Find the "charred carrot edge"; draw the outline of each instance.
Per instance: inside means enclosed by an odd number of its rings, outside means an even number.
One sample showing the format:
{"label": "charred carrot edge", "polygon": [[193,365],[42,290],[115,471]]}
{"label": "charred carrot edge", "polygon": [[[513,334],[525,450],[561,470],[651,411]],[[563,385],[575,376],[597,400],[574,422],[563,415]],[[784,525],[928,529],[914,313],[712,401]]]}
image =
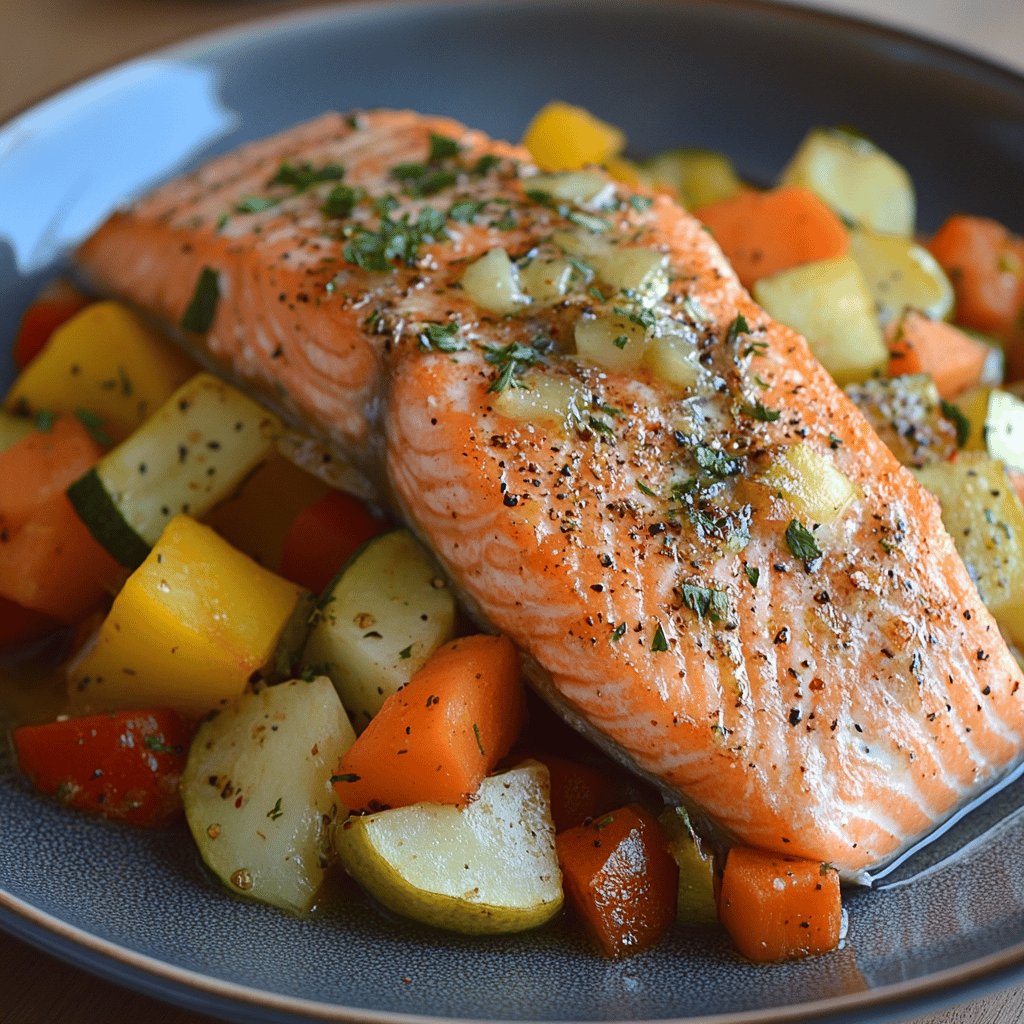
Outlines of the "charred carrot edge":
{"label": "charred carrot edge", "polygon": [[842,256],[848,249],[848,235],[842,220],[812,190],[799,186],[783,186],[767,192],[746,191],[726,200],[696,209],[694,213],[709,229],[731,263],[743,285],[749,289],[760,279],[805,263]]}

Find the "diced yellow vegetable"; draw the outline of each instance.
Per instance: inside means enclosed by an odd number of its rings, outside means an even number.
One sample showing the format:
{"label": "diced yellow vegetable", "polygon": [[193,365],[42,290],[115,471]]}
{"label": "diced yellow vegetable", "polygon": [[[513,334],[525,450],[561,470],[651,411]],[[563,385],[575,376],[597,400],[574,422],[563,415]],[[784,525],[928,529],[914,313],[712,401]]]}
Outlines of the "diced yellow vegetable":
{"label": "diced yellow vegetable", "polygon": [[610,370],[622,372],[636,368],[642,362],[646,346],[646,332],[643,327],[622,316],[615,315],[587,319],[581,317],[576,323],[574,332],[577,353],[583,359]]}
{"label": "diced yellow vegetable", "polygon": [[535,116],[524,134],[523,143],[539,166],[548,171],[579,169],[590,164],[602,164],[620,153],[625,144],[625,135],[621,130],[599,119],[585,109],[560,102],[552,102],[543,107]]}
{"label": "diced yellow vegetable", "polygon": [[617,291],[634,293],[635,300],[646,306],[653,306],[663,299],[669,290],[669,278],[667,257],[653,249],[642,247],[620,247],[609,251],[595,261],[600,279]]}
{"label": "diced yellow vegetable", "polygon": [[681,923],[693,925],[716,924],[718,919],[715,885],[714,859],[710,851],[706,849],[690,825],[688,818],[682,808],[665,808],[659,816],[659,822],[668,838],[670,851],[679,868],[677,908],[677,918]]}
{"label": "diced yellow vegetable", "polygon": [[468,266],[462,275],[461,282],[466,295],[474,302],[485,309],[498,314],[509,314],[529,303],[529,298],[522,289],[517,268],[504,248],[494,248]]}
{"label": "diced yellow vegetable", "polygon": [[681,203],[689,210],[731,198],[742,189],[743,185],[730,160],[723,153],[700,149],[678,149],[663,153],[646,162],[642,168],[654,184],[667,186],[673,190]]}
{"label": "diced yellow vegetable", "polygon": [[781,183],[807,186],[812,189],[829,205],[848,220],[880,232],[910,237],[914,230],[916,202],[913,185],[905,169],[869,140],[851,131],[834,128],[818,128],[810,131],[781,175]]}
{"label": "diced yellow vegetable", "polygon": [[519,278],[522,289],[535,304],[545,305],[557,302],[567,293],[571,285],[574,272],[572,265],[567,259],[538,257],[531,260],[519,273]]}
{"label": "diced yellow vegetable", "polygon": [[189,714],[202,714],[240,696],[254,673],[273,663],[282,644],[301,643],[302,636],[290,636],[298,623],[304,625],[308,610],[306,591],[264,569],[218,536],[213,530],[182,514],[171,520],[147,558],[129,578],[101,626],[95,643],[73,664],[68,674],[74,702],[93,709],[163,706]]}
{"label": "diced yellow vegetable", "polygon": [[919,481],[937,497],[941,505],[943,521],[978,588],[980,595],[1008,639],[1015,644],[1024,643],[1024,509],[1002,463],[989,458],[984,453],[962,452],[954,462],[938,463],[916,471]]}
{"label": "diced yellow vegetable", "polygon": [[94,302],[56,330],[47,345],[15,381],[4,402],[9,411],[32,413],[42,410],[71,414],[83,408],[101,418],[105,431],[115,442],[126,437],[166,400],[173,391],[196,371],[193,361],[143,324],[135,314],[116,302]]}
{"label": "diced yellow vegetable", "polygon": [[817,523],[827,524],[836,520],[859,495],[858,489],[836,466],[828,455],[820,453],[808,444],[801,442],[786,449],[782,455],[774,461],[762,478],[763,482],[790,501],[802,515]]}
{"label": "diced yellow vegetable", "polygon": [[672,385],[688,389],[695,385],[702,372],[698,359],[698,350],[693,341],[684,334],[672,333],[653,338],[648,344],[642,361],[661,379]]}
{"label": "diced yellow vegetable", "polygon": [[544,421],[566,424],[574,420],[578,422],[587,404],[583,390],[577,381],[568,377],[560,377],[547,373],[526,373],[521,380],[525,387],[504,389],[494,397],[494,407],[496,411],[512,419],[531,423]]}
{"label": "diced yellow vegetable", "polygon": [[853,228],[850,233],[850,252],[860,268],[877,307],[880,321],[884,324],[896,318],[907,308],[914,308],[934,320],[946,319],[951,315],[954,304],[954,292],[948,277],[928,250],[905,237],[875,232],[865,228]]}
{"label": "diced yellow vegetable", "polygon": [[649,176],[642,166],[627,158],[620,156],[612,156],[605,161],[604,165],[608,171],[616,180],[633,187],[648,187],[652,184]]}
{"label": "diced yellow vegetable", "polygon": [[594,170],[577,170],[546,174],[539,174],[527,179],[523,185],[528,191],[548,194],[556,199],[572,203],[582,208],[590,206],[601,206],[605,202],[614,198],[615,190],[614,183],[609,181],[606,175]]}
{"label": "diced yellow vegetable", "polygon": [[851,255],[809,263],[758,281],[753,290],[754,297],[772,316],[793,328],[806,337],[815,355],[840,385],[861,381],[881,371],[888,360],[888,352],[877,322],[873,301],[858,267]]}
{"label": "diced yellow vegetable", "polygon": [[986,452],[991,458],[996,459],[1017,470],[1024,471],[1024,401],[1004,389],[983,387],[974,389],[955,401],[971,427],[965,447],[970,450]]}

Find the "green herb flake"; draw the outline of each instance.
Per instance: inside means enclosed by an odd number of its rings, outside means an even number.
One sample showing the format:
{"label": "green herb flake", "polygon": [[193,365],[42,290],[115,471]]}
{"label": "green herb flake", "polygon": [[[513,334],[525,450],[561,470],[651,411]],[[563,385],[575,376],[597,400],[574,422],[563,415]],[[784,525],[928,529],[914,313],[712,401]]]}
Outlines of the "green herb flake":
{"label": "green herb flake", "polygon": [[651,648],[652,652],[657,653],[667,652],[669,648],[667,640],[660,622],[659,622],[656,629]]}
{"label": "green herb flake", "polygon": [[181,748],[167,744],[162,735],[157,735],[149,734],[144,737],[143,742],[146,749],[155,753],[163,753],[168,754],[180,752]]}
{"label": "green herb flake", "polygon": [[341,782],[346,782],[353,783],[362,780],[360,775],[353,773],[344,773],[330,776],[330,782],[333,784]]}
{"label": "green herb flake", "polygon": [[407,660],[411,658],[412,651],[413,645],[411,644],[399,652],[399,656],[401,660]]}
{"label": "green herb flake", "polygon": [[651,310],[640,308],[635,310],[624,307],[613,307],[614,313],[647,330],[649,330],[655,326],[657,320],[656,316]]}
{"label": "green herb flake", "polygon": [[616,348],[621,350],[625,348],[629,340],[627,335],[619,335],[613,340],[613,344]]}
{"label": "green herb flake", "polygon": [[517,227],[518,223],[517,216],[513,210],[509,209],[500,218],[492,222],[490,226],[497,230],[506,231],[512,230]]}
{"label": "green herb flake", "polygon": [[460,324],[454,321],[443,323],[429,322],[424,324],[419,336],[421,350],[435,350],[448,353],[465,350],[467,345],[460,335]]}
{"label": "green herb flake", "polygon": [[429,161],[433,162],[455,157],[462,151],[460,145],[452,138],[431,132],[430,137]]}
{"label": "green herb flake", "polygon": [[471,224],[488,203],[484,200],[476,200],[468,198],[464,198],[455,201],[448,210],[448,218],[461,223]]}
{"label": "green herb flake", "polygon": [[742,355],[744,358],[750,356],[763,356],[768,352],[769,346],[767,342],[758,340],[749,342],[743,350]]}
{"label": "green herb flake", "polygon": [[723,479],[741,473],[744,460],[730,457],[720,450],[703,445],[698,445],[694,450],[694,457],[699,467],[708,475],[717,479]]}
{"label": "green herb flake", "polygon": [[199,334],[204,334],[209,331],[215,317],[220,294],[218,273],[209,267],[203,267],[199,275],[193,295],[180,323],[182,329]]}
{"label": "green herb flake", "polygon": [[366,196],[365,190],[358,186],[338,185],[333,188],[326,198],[322,209],[326,216],[336,218],[346,218],[350,216],[355,208]]}
{"label": "green herb flake", "polygon": [[500,164],[500,158],[492,154],[483,154],[472,168],[472,173],[477,176],[484,176]]}
{"label": "green herb flake", "polygon": [[615,819],[614,814],[609,814],[593,823],[593,827],[597,830],[602,830],[614,823]]}
{"label": "green herb flake", "polygon": [[564,215],[568,221],[594,234],[602,233],[610,230],[612,225],[607,219],[595,215],[573,210],[568,210]]}
{"label": "green herb flake", "polygon": [[637,195],[630,196],[629,202],[635,212],[640,213],[644,212],[652,206],[653,200],[649,197]]}
{"label": "green herb flake", "polygon": [[485,756],[485,750],[481,740],[481,736],[479,727],[477,723],[473,723],[473,730],[479,752],[481,756]]}
{"label": "green herb flake", "polygon": [[749,333],[750,328],[745,318],[742,314],[738,314],[731,323],[728,328],[725,339],[727,344],[735,344],[740,335]]}
{"label": "green herb flake", "polygon": [[653,498],[657,498],[659,494],[641,480],[637,480],[637,488],[644,494]]}
{"label": "green herb flake", "polygon": [[418,259],[421,246],[444,237],[444,213],[429,207],[420,210],[416,221],[412,221],[408,212],[396,221],[382,213],[380,225],[376,231],[363,227],[358,227],[343,250],[344,260],[368,271],[387,272],[392,271],[396,260],[410,266],[414,265]]}
{"label": "green herb flake", "polygon": [[801,524],[797,519],[793,519],[787,527],[785,533],[786,544],[791,552],[795,557],[808,564],[816,561],[822,557],[822,553],[811,531]]}
{"label": "green herb flake", "polygon": [[946,400],[941,400],[940,407],[942,415],[954,425],[956,432],[956,440],[958,448],[963,448],[969,438],[971,429],[970,422],[957,405]]}
{"label": "green herb flake", "polygon": [[707,323],[711,321],[712,317],[695,296],[688,294],[683,297],[683,308],[685,313],[692,321],[702,323]]}
{"label": "green herb flake", "polygon": [[604,302],[608,299],[606,296],[598,286],[592,285],[587,290],[588,294],[599,302]]}
{"label": "green herb flake", "polygon": [[250,195],[242,198],[234,207],[234,213],[247,214],[263,212],[275,207],[279,204],[280,200],[274,198]]}
{"label": "green herb flake", "polygon": [[618,642],[625,635],[627,628],[626,622],[622,622],[615,627],[612,631],[610,638],[612,642]]}
{"label": "green herb flake", "polygon": [[226,211],[220,214],[215,223],[215,231],[219,233],[226,225],[231,217]]}
{"label": "green herb flake", "polygon": [[51,431],[56,417],[53,411],[45,409],[41,409],[35,413],[35,426],[36,430],[43,433],[47,433]]}
{"label": "green herb flake", "polygon": [[819,874],[823,877],[827,876],[831,872],[837,871],[837,868],[831,862],[821,862],[819,869]]}
{"label": "green herb flake", "polygon": [[344,177],[345,171],[341,164],[329,163],[318,169],[307,163],[296,165],[284,160],[276,172],[267,182],[268,187],[283,186],[290,188],[297,194],[307,190],[315,185],[331,181],[339,181]]}
{"label": "green herb flake", "polygon": [[752,567],[748,565],[744,567],[745,574],[752,587],[756,588],[758,586],[760,574],[760,570],[756,567]]}
{"label": "green herb flake", "polygon": [[587,421],[589,428],[599,434],[607,436],[614,435],[614,431],[611,425],[597,417],[590,416]]}
{"label": "green herb flake", "polygon": [[282,816],[284,812],[281,808],[282,802],[282,798],[279,797],[274,806],[266,815],[270,820],[276,820]]}
{"label": "green herb flake", "polygon": [[716,623],[728,618],[730,608],[729,598],[727,593],[698,585],[685,583],[680,586],[680,594],[683,605],[692,611],[701,619],[707,618]]}
{"label": "green herb flake", "polygon": [[499,368],[488,389],[488,393],[499,393],[510,388],[520,388],[525,387],[518,378],[526,368],[536,365],[541,360],[541,354],[536,346],[526,345],[516,342],[501,347],[489,346],[485,353],[485,360]]}
{"label": "green herb flake", "polygon": [[105,447],[113,445],[113,441],[105,431],[103,419],[96,414],[88,410],[79,408],[74,411],[74,415],[84,426],[92,439],[98,444]]}
{"label": "green herb flake", "polygon": [[762,422],[775,422],[779,419],[781,414],[779,410],[766,407],[759,399],[752,403],[746,403],[741,406],[740,410],[742,414]]}

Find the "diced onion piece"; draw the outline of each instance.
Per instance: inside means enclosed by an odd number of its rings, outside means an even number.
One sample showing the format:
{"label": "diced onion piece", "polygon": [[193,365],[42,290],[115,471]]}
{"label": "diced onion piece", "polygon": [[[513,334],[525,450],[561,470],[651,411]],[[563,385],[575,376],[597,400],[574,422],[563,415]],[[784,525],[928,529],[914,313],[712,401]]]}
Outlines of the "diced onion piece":
{"label": "diced onion piece", "polygon": [[852,256],[846,256],[805,264],[760,280],[754,286],[753,295],[772,317],[783,322],[806,337],[814,354],[840,385],[862,381],[882,370],[888,359],[888,351],[879,329],[872,299],[858,267]]}
{"label": "diced onion piece", "polygon": [[635,368],[643,362],[647,340],[644,328],[621,316],[607,316],[594,319],[578,319],[575,328],[575,338],[577,353],[585,360],[614,371],[627,371]]}
{"label": "diced onion piece", "polygon": [[864,228],[855,228],[850,233],[850,252],[860,268],[877,307],[880,321],[884,324],[896,318],[907,308],[919,310],[932,320],[947,319],[953,311],[954,293],[950,281],[935,259],[927,250],[905,237],[875,232]]}
{"label": "diced onion piece", "polygon": [[783,455],[771,465],[762,480],[792,503],[803,516],[814,522],[827,524],[835,520],[859,496],[859,490],[835,465],[832,460],[805,443],[799,443],[787,449]]}
{"label": "diced onion piece", "polygon": [[910,237],[913,233],[915,220],[915,195],[912,182],[905,169],[870,141],[854,133],[842,129],[817,128],[807,135],[781,176],[781,183],[803,185],[812,189],[829,205],[847,219],[877,231]]}
{"label": "diced onion piece", "polygon": [[469,265],[464,272],[461,281],[467,296],[478,305],[490,311],[501,314],[508,314],[529,303],[529,297],[522,292],[517,269],[504,248],[495,248]]}
{"label": "diced onion piece", "polygon": [[536,258],[518,272],[521,287],[533,302],[543,305],[558,302],[567,292],[571,284],[573,272],[572,264],[568,260],[558,259]]}
{"label": "diced onion piece", "polygon": [[587,260],[602,256],[608,252],[609,245],[606,239],[588,232],[559,230],[552,233],[551,240],[557,245],[568,255]]}
{"label": "diced onion piece", "polygon": [[579,411],[586,407],[583,392],[578,382],[569,378],[537,373],[529,373],[521,379],[525,387],[507,388],[495,397],[494,407],[497,412],[512,419],[524,422],[550,421],[564,424],[573,419],[579,419]]}
{"label": "diced onion piece", "polygon": [[644,363],[661,379],[670,384],[688,389],[693,389],[701,373],[696,345],[684,334],[672,333],[655,338],[649,342],[644,355]]}
{"label": "diced onion piece", "polygon": [[546,193],[557,199],[583,207],[591,205],[600,206],[604,201],[613,199],[615,190],[614,184],[604,175],[596,171],[580,170],[551,174],[537,175],[524,180],[524,188],[531,193],[535,191]]}
{"label": "diced onion piece", "polygon": [[667,294],[669,286],[668,265],[666,256],[650,248],[615,248],[597,260],[599,275],[603,281],[618,291],[635,293],[637,300],[648,306],[653,306]]}

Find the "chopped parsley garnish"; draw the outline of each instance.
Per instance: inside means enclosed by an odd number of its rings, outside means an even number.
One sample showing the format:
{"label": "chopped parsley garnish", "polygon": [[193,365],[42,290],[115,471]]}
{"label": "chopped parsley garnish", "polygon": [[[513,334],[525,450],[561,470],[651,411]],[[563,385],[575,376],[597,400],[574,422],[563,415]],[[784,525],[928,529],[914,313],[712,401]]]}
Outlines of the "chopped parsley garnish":
{"label": "chopped parsley garnish", "polygon": [[595,285],[591,285],[587,290],[588,294],[599,302],[606,302],[607,297],[599,287]]}
{"label": "chopped parsley garnish", "polygon": [[628,343],[628,335],[618,335],[613,341],[613,345],[618,349],[624,349]]}
{"label": "chopped parsley garnish", "polygon": [[614,434],[613,428],[606,422],[594,416],[590,416],[587,421],[589,428],[599,434],[608,436]]}
{"label": "chopped parsley garnish", "polygon": [[492,154],[483,154],[477,161],[472,169],[472,173],[479,176],[485,175],[491,170],[500,164],[500,158]]}
{"label": "chopped parsley garnish", "polygon": [[433,162],[457,156],[461,151],[461,147],[454,139],[431,132],[430,137],[429,161]]}
{"label": "chopped parsley garnish", "polygon": [[757,587],[759,583],[760,571],[757,567],[745,566],[744,569],[746,576],[752,587]]}
{"label": "chopped parsley garnish", "polygon": [[83,424],[92,439],[101,446],[110,446],[114,443],[105,430],[103,419],[93,412],[78,407],[73,414]]}
{"label": "chopped parsley garnish", "polygon": [[546,191],[537,189],[525,189],[524,194],[531,201],[544,206],[552,206],[554,198],[552,194]]}
{"label": "chopped parsley garnish", "polygon": [[345,170],[340,164],[329,163],[318,169],[307,163],[295,165],[285,160],[274,175],[267,183],[268,187],[279,185],[292,188],[296,193],[304,192],[315,185],[330,181],[340,181],[344,176]]}
{"label": "chopped parsley garnish", "polygon": [[47,433],[51,431],[55,420],[55,414],[52,410],[40,409],[35,415],[35,427],[37,431]]}
{"label": "chopped parsley garnish", "polygon": [[627,627],[626,623],[622,622],[615,627],[612,632],[610,638],[612,642],[618,642],[625,634]]}
{"label": "chopped parsley garnish", "polygon": [[652,652],[657,653],[667,652],[669,648],[661,623],[659,622],[656,629],[651,648]]}
{"label": "chopped parsley garnish", "polygon": [[745,415],[762,422],[774,422],[778,420],[781,414],[779,410],[767,408],[759,399],[751,403],[746,403],[742,405],[740,411]]}
{"label": "chopped parsley garnish", "polygon": [[699,299],[694,296],[687,294],[683,299],[683,308],[688,317],[693,321],[707,323],[713,318],[704,308]]}
{"label": "chopped parsley garnish", "polygon": [[166,743],[162,736],[150,734],[144,737],[143,742],[146,749],[156,753],[172,753],[179,752],[181,748]]}
{"label": "chopped parsley garnish", "polygon": [[457,180],[457,174],[454,170],[434,167],[420,163],[406,163],[395,166],[391,171],[392,176],[403,183],[403,191],[412,198],[427,198],[455,184]]}
{"label": "chopped parsley garnish", "polygon": [[749,333],[749,326],[745,318],[742,314],[738,314],[728,328],[725,340],[727,344],[734,344],[741,334],[745,334]]}
{"label": "chopped parsley garnish", "polygon": [[769,348],[767,342],[758,340],[749,342],[742,352],[742,357],[753,356],[762,356],[766,354]]}
{"label": "chopped parsley garnish", "polygon": [[412,650],[412,643],[410,645],[404,648],[399,652],[399,656],[401,660],[407,660],[411,658]]}
{"label": "chopped parsley garnish", "polygon": [[657,498],[659,494],[641,480],[637,480],[637,488],[644,494],[650,497]]}
{"label": "chopped parsley garnish", "polygon": [[358,186],[338,185],[332,189],[326,198],[322,211],[329,217],[345,218],[349,217],[357,205],[366,195],[365,190]]}
{"label": "chopped parsley garnish", "polygon": [[941,400],[940,407],[942,415],[954,425],[956,432],[956,439],[958,448],[962,448],[966,443],[970,435],[971,426],[969,421],[957,405],[946,400]]}
{"label": "chopped parsley garnish", "polygon": [[633,310],[623,307],[617,306],[613,308],[614,313],[647,330],[653,328],[656,322],[656,315],[650,310],[641,308]]}
{"label": "chopped parsley garnish", "polygon": [[485,750],[481,740],[481,736],[479,727],[477,723],[473,723],[473,730],[479,752],[483,756],[485,756]]}
{"label": "chopped parsley garnish", "polygon": [[357,774],[353,773],[345,773],[330,776],[330,782],[333,784],[340,782],[355,782],[360,781],[361,777]]}
{"label": "chopped parsley garnish", "polygon": [[279,797],[274,806],[266,815],[270,820],[276,820],[282,816],[284,812],[281,807],[282,803],[282,798]]}
{"label": "chopped parsley garnish", "polygon": [[376,198],[374,202],[374,210],[378,216],[383,217],[388,215],[394,211],[400,204],[396,196],[390,193],[387,193]]}
{"label": "chopped parsley garnish", "polygon": [[541,353],[536,345],[526,345],[516,342],[501,347],[489,346],[485,354],[486,361],[499,368],[487,391],[491,393],[499,393],[510,388],[521,388],[526,386],[518,379],[526,368],[536,365],[540,361]]}
{"label": "chopped parsley garnish", "polygon": [[234,212],[244,214],[262,212],[272,208],[278,205],[280,200],[268,197],[254,196],[245,196],[234,206]]}
{"label": "chopped parsley garnish", "polygon": [[572,223],[594,234],[605,232],[611,229],[611,223],[605,218],[575,210],[566,210],[564,213],[565,218]]}
{"label": "chopped parsley garnish", "polygon": [[425,350],[435,349],[444,352],[453,352],[465,350],[467,345],[460,335],[460,325],[454,321],[443,323],[430,322],[425,323],[419,337],[421,348]]}
{"label": "chopped parsley garnish", "polygon": [[694,450],[694,457],[699,467],[707,474],[716,479],[722,479],[740,473],[743,467],[743,460],[730,457],[720,450],[703,445],[698,445]]}
{"label": "chopped parsley garnish", "polygon": [[448,218],[463,223],[472,223],[485,207],[487,202],[468,198],[464,198],[455,201],[448,210]]}
{"label": "chopped parsley garnish", "polygon": [[638,195],[632,195],[629,200],[630,204],[634,210],[638,213],[644,212],[650,208],[653,202],[652,198]]}
{"label": "chopped parsley garnish", "polygon": [[403,214],[397,221],[382,213],[380,225],[376,231],[363,227],[357,228],[344,248],[343,253],[344,258],[364,270],[384,272],[393,270],[394,261],[398,260],[407,265],[414,265],[419,256],[419,249],[424,244],[444,237],[444,214],[430,207],[425,207],[420,212],[416,221],[411,221],[409,213]]}
{"label": "chopped parsley garnish", "polygon": [[214,320],[220,295],[218,273],[210,268],[205,266],[201,271],[191,300],[180,322],[180,326],[187,331],[202,334],[208,331]]}
{"label": "chopped parsley garnish", "polygon": [[725,592],[697,585],[684,583],[680,587],[680,593],[683,605],[692,611],[700,618],[707,618],[716,623],[728,617],[730,609],[729,597]]}
{"label": "chopped parsley garnish", "polygon": [[809,564],[815,562],[823,556],[812,533],[797,520],[792,519],[785,532],[785,538],[788,548],[795,557]]}
{"label": "chopped parsley garnish", "polygon": [[511,209],[507,209],[500,218],[492,222],[491,226],[498,230],[506,231],[514,229],[518,224],[517,214]]}

